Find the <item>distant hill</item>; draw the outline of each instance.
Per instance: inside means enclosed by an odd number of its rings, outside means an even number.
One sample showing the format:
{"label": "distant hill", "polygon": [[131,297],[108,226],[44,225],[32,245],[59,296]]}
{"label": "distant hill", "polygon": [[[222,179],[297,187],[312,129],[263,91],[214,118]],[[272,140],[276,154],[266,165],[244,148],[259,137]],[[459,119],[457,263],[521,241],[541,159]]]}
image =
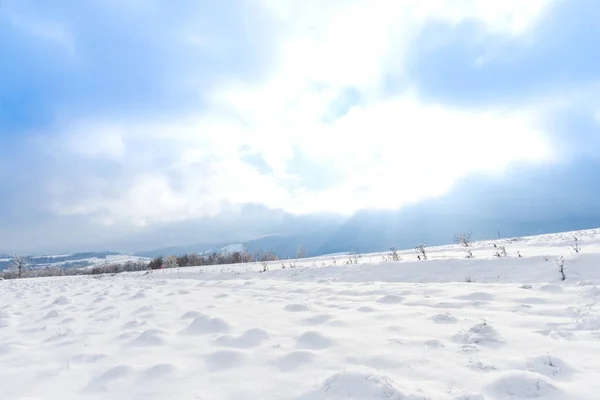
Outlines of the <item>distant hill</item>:
{"label": "distant hill", "polygon": [[[129,260],[139,259],[139,257],[132,256],[110,251],[103,251],[99,252],[84,252],[68,254],[35,256],[23,256],[27,261],[29,268],[42,268],[60,265],[65,268],[79,268],[86,267],[98,264],[111,263],[117,263]],[[0,256],[0,271],[10,267],[13,258],[9,256],[4,257]]]}
{"label": "distant hill", "polygon": [[309,257],[341,251],[356,251],[356,249],[340,249],[336,246],[327,245],[332,236],[339,228],[337,225],[332,227],[320,229],[316,231],[310,231],[302,234],[288,235],[273,235],[235,244],[224,243],[214,244],[197,244],[185,246],[174,246],[166,247],[154,250],[137,252],[133,255],[153,258],[161,256],[191,254],[189,253],[205,254],[216,252],[230,252],[246,250],[252,253],[260,250],[273,252],[281,258],[295,258],[297,254],[298,248],[302,245],[306,247],[306,256]]}
{"label": "distant hill", "polygon": [[[295,258],[299,245],[305,245],[307,257],[338,253],[358,252],[363,253],[385,251],[393,246],[404,249],[409,249],[417,246],[422,242],[429,246],[441,245],[452,241],[455,234],[462,232],[472,232],[474,240],[496,239],[499,234],[504,238],[594,228],[598,227],[597,221],[591,218],[574,216],[543,219],[523,214],[517,224],[506,216],[510,210],[498,208],[492,213],[483,214],[467,209],[457,216],[443,201],[433,200],[434,208],[425,203],[420,205],[408,206],[403,211],[362,211],[342,222],[327,227],[298,234],[268,236],[240,243],[246,249],[252,253],[258,250],[270,251],[282,258]],[[134,254],[148,257],[178,255],[195,252],[201,254],[225,247],[227,244],[199,244],[191,246],[173,247]]]}
{"label": "distant hill", "polygon": [[230,245],[230,243],[220,243],[216,244],[215,243],[211,244],[198,244],[182,246],[170,246],[152,250],[136,252],[133,254],[136,256],[151,258],[155,258],[160,256],[164,256],[190,254],[194,253],[201,254],[211,252]]}

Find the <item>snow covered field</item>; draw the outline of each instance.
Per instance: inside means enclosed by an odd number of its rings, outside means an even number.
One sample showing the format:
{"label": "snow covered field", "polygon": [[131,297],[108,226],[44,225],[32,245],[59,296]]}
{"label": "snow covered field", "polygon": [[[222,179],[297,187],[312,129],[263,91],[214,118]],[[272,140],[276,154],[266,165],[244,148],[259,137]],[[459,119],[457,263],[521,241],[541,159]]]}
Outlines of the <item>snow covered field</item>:
{"label": "snow covered field", "polygon": [[[358,399],[394,399],[507,400],[520,399],[567,400],[600,399],[600,230],[474,244],[472,260],[456,245],[428,249],[428,261],[418,261],[414,251],[400,252],[402,261],[383,261],[385,254],[362,255],[357,264],[347,264],[348,256],[324,257],[297,261],[273,262],[264,274],[260,264],[188,268],[111,276],[43,278],[0,282],[0,399],[202,399],[206,400],[277,399],[315,400]],[[506,246],[508,257],[496,258],[493,243]],[[559,267],[563,255],[566,281],[562,282]],[[572,249],[575,234],[579,238],[580,254]]]}

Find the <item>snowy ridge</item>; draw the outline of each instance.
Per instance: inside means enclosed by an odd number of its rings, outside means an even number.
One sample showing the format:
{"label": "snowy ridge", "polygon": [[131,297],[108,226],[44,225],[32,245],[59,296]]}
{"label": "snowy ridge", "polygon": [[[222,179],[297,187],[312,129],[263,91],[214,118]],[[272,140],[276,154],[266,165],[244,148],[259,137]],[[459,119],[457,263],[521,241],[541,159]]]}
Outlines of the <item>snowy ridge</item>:
{"label": "snowy ridge", "polygon": [[[0,399],[255,399],[336,400],[348,399],[441,400],[595,400],[600,392],[600,238],[597,230],[472,244],[472,259],[457,245],[427,249],[428,261],[419,261],[414,250],[398,252],[402,260],[390,262],[388,253],[362,255],[353,261],[352,255],[272,262],[265,273],[261,264],[196,267],[99,277],[62,277],[0,281]],[[496,257],[494,244],[506,247],[507,257]],[[563,281],[558,269],[562,262],[567,280]],[[574,236],[578,236],[579,254],[573,249]]]}

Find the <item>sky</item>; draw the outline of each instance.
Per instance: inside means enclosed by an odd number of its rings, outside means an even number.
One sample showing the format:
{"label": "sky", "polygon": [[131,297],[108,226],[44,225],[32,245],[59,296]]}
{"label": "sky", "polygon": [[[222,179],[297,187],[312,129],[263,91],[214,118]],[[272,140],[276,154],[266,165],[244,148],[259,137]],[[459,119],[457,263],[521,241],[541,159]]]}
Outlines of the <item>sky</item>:
{"label": "sky", "polygon": [[74,251],[107,248],[126,252],[165,245],[243,240],[348,219],[365,210],[402,210],[446,207],[446,213],[482,215],[499,206],[514,225],[534,211],[548,220],[579,213],[585,221],[600,221],[595,180],[600,176],[600,30],[600,11],[595,0],[388,0],[301,0],[181,0],[176,3],[164,0],[95,0],[85,1],[3,0],[0,4],[0,252]]}

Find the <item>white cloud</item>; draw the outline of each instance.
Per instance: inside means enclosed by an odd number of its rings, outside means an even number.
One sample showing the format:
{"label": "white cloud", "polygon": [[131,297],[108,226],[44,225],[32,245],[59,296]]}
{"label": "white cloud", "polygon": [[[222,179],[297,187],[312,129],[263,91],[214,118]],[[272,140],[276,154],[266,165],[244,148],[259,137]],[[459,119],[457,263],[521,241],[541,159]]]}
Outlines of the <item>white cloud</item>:
{"label": "white cloud", "polygon": [[107,125],[96,125],[92,123],[79,122],[74,126],[70,128],[63,138],[69,150],[79,156],[86,158],[105,158],[114,160],[118,160],[125,154],[126,148],[122,135],[124,134],[123,127]]}
{"label": "white cloud", "polygon": [[0,16],[2,11],[8,17],[8,21],[15,27],[24,33],[60,47],[66,51],[69,55],[73,55],[76,51],[75,40],[65,26],[56,21],[49,19],[36,16],[21,9],[22,4],[14,1],[7,0],[1,5],[0,12]]}
{"label": "white cloud", "polygon": [[[218,214],[223,204],[233,205],[253,202],[298,213],[327,211],[351,213],[357,209],[370,207],[393,208],[425,197],[443,194],[460,177],[477,170],[499,170],[516,161],[540,161],[550,157],[550,150],[536,124],[535,113],[530,110],[500,109],[466,109],[422,102],[411,88],[390,99],[382,94],[385,75],[391,71],[401,76],[404,64],[405,50],[424,21],[434,18],[456,23],[466,19],[476,19],[496,34],[521,35],[532,26],[548,1],[519,2],[515,1],[421,1],[411,0],[382,2],[339,0],[329,2],[268,0],[268,4],[281,25],[279,52],[268,77],[263,81],[246,84],[236,82],[220,85],[209,94],[205,112],[175,121],[149,121],[120,124],[118,130],[102,128],[84,140],[67,141],[70,154],[83,158],[104,157],[124,163],[119,193],[107,198],[103,187],[58,201],[55,211],[67,214],[93,214],[106,223],[125,220],[141,225],[157,221],[173,221]],[[324,190],[303,186],[299,177],[288,171],[296,152],[338,171],[342,178],[338,183]],[[361,91],[362,102],[334,122],[323,122],[332,104],[349,86]],[[240,160],[248,153],[259,153],[273,171],[266,173]]]}

